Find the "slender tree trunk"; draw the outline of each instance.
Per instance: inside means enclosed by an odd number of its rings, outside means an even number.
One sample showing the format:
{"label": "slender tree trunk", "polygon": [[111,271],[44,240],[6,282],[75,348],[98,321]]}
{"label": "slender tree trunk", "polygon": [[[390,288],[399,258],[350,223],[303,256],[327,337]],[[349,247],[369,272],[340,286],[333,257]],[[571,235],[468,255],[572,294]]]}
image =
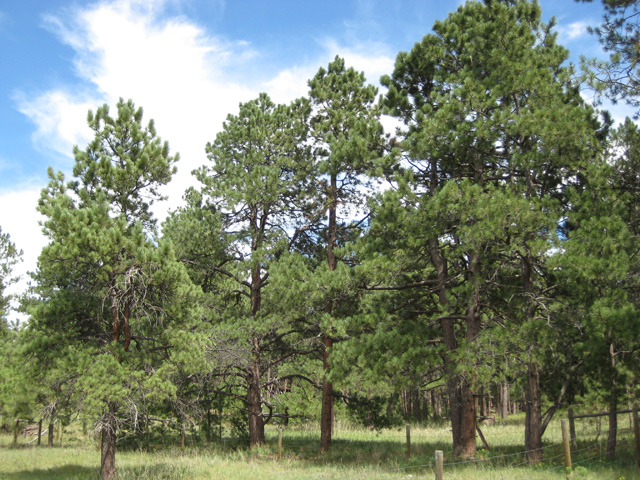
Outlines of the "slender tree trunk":
{"label": "slender tree trunk", "polygon": [[535,361],[531,361],[528,366],[527,387],[525,397],[525,448],[527,452],[527,457],[530,463],[535,465],[543,459],[542,441],[542,421],[541,402],[539,366]]}
{"label": "slender tree trunk", "polygon": [[[262,375],[260,363],[261,358],[260,341],[257,335],[254,334],[251,339],[252,357],[252,362],[247,371],[247,404],[249,436],[249,446],[252,447],[266,444],[264,428],[264,422],[262,412],[261,385],[261,375]],[[255,318],[260,309],[261,303],[261,291],[262,281],[260,267],[257,266],[252,269],[251,294],[251,317]],[[255,241],[252,249],[257,249],[258,245]]]}
{"label": "slender tree trunk", "polygon": [[[321,451],[325,452],[329,450],[331,446],[331,442],[333,427],[333,385],[325,376],[323,380],[322,399],[321,424]],[[329,354],[332,343],[331,337],[325,335],[324,366],[325,372],[329,372]]]}
{"label": "slender tree trunk", "polygon": [[[540,385],[540,371],[538,362],[534,358],[530,358],[528,366],[527,377],[527,386],[525,394],[525,448],[527,451],[527,457],[530,463],[535,465],[543,459],[542,441],[543,428],[542,423],[541,398]],[[525,239],[524,246],[526,253],[522,260],[522,273],[524,281],[523,288],[525,294],[528,294],[534,290],[534,277],[535,273],[534,264],[534,260],[529,247]],[[530,300],[525,311],[525,321],[529,323],[535,316],[536,307]]]}
{"label": "slender tree trunk", "polygon": [[609,429],[606,458],[607,461],[613,461],[616,455],[617,433],[617,411],[618,403],[616,371],[616,364],[615,347],[613,341],[610,344],[610,364],[611,368],[610,385],[609,410]]}
{"label": "slender tree trunk", "polygon": [[[473,443],[475,447],[475,409],[470,406],[469,398],[473,399],[467,382],[462,376],[454,372],[454,365],[448,361],[449,352],[454,352],[459,345],[456,338],[454,320],[445,316],[441,321],[441,325],[446,352],[444,360],[447,373],[447,390],[451,420],[453,447],[455,454],[468,455],[472,449],[475,455],[475,448],[471,448],[469,444],[469,425],[467,424],[469,417],[473,414]],[[448,305],[446,294],[447,269],[446,262],[440,251],[437,239],[431,239],[429,243],[430,255],[437,272],[439,286],[438,288],[439,302],[445,312]]]}
{"label": "slender tree trunk", "polygon": [[500,410],[501,418],[505,419],[508,417],[510,409],[510,405],[509,384],[505,382],[500,384]]}
{"label": "slender tree trunk", "polygon": [[54,433],[55,411],[55,407],[54,407],[51,412],[49,420],[48,435],[48,446],[53,448],[54,444]]}
{"label": "slender tree trunk", "polygon": [[115,414],[116,410],[114,404],[109,404],[107,412],[103,415],[101,433],[101,461],[100,480],[113,480],[115,477],[116,436],[117,427]]}
{"label": "slender tree trunk", "polygon": [[[323,365],[325,373],[323,380],[321,419],[320,423],[321,429],[321,440],[320,451],[325,452],[330,450],[333,427],[333,385],[328,379],[328,374],[330,370],[329,357],[330,351],[333,341],[329,334],[325,332],[323,360]],[[328,252],[328,264],[330,271],[335,271],[337,266],[337,261],[334,250],[337,244],[337,175],[331,174],[330,187],[328,194],[329,198]]]}

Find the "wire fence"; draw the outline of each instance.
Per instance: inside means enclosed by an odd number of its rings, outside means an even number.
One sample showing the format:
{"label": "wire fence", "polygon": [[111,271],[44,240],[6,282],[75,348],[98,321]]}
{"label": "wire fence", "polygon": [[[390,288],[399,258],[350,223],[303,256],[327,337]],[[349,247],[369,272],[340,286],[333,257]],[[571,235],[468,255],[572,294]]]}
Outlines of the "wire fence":
{"label": "wire fence", "polygon": [[[443,471],[445,480],[448,472],[462,471],[466,468],[530,468],[531,462],[530,455],[536,451],[522,448],[524,441],[524,430],[522,422],[497,423],[489,426],[481,426],[486,443],[477,438],[477,450],[474,458],[456,458],[453,453],[450,427],[442,423],[439,428],[417,427],[367,431],[339,422],[335,426],[331,456],[327,460],[361,465],[365,471],[358,477],[367,478],[385,474],[420,472],[421,475],[435,474],[437,470],[435,455],[437,450],[444,452]],[[575,423],[569,452],[572,468],[595,466],[602,468],[621,461],[612,459],[608,453],[609,433],[614,431],[603,427],[604,423],[590,418],[579,419]],[[317,428],[292,426],[280,430],[278,458],[282,455],[303,459],[317,457],[319,442]],[[553,472],[566,471],[567,452],[559,421],[553,421],[545,433],[541,448],[542,458],[536,468]],[[633,422],[627,427],[626,417],[617,419],[619,426],[615,428],[616,448],[629,468],[634,468],[629,459],[635,460],[640,448],[636,441]],[[268,444],[273,456],[278,431],[270,426]],[[365,457],[366,461],[356,460],[357,455]]]}
{"label": "wire fence", "polygon": [[[502,425],[498,424],[483,428],[488,446],[478,440],[477,451],[474,458],[456,459],[453,455],[451,444],[451,431],[446,428],[434,429],[418,428],[366,432],[338,424],[333,436],[334,448],[346,449],[358,446],[379,444],[388,445],[396,456],[396,467],[385,467],[381,464],[375,473],[364,473],[359,477],[366,478],[383,473],[406,472],[420,470],[425,474],[436,472],[435,451],[442,450],[450,460],[442,463],[445,480],[447,471],[451,472],[472,466],[476,468],[483,467],[529,468],[532,464],[529,455],[536,450],[528,451],[522,448],[524,433],[522,425]],[[602,427],[601,422],[594,422],[590,420],[580,424],[571,442],[573,446],[567,453],[562,432],[557,421],[550,425],[543,439],[542,458],[535,468],[556,472],[567,472],[566,463],[568,454],[573,469],[597,464],[598,468],[611,466],[617,461],[606,455],[610,429]],[[286,432],[282,446],[283,450],[298,451],[317,447],[317,434],[302,431],[292,436],[292,432]],[[626,458],[628,453],[634,452],[640,448],[636,443],[633,428],[615,427],[617,452],[623,451]],[[404,459],[402,454],[405,447],[407,453]]]}

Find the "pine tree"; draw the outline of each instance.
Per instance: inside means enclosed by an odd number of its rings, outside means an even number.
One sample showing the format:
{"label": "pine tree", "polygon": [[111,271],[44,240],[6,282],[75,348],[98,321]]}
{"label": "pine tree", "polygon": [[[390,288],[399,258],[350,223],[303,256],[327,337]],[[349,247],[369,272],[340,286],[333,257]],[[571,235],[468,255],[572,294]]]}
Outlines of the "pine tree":
{"label": "pine tree", "polygon": [[142,109],[136,109],[132,101],[119,100],[116,117],[110,117],[107,105],[88,115],[88,121],[96,136],[83,152],[75,147],[74,178],[67,183],[63,174],[49,169],[50,182],[41,194],[38,209],[44,217],[43,230],[49,241],[39,257],[35,291],[29,305],[31,342],[28,351],[43,375],[56,376],[65,393],[84,414],[97,419],[97,426],[102,436],[101,479],[114,478],[116,438],[119,423],[131,421],[135,426],[146,397],[167,398],[173,396],[168,350],[176,352],[191,348],[192,342],[185,340],[185,326],[194,321],[192,288],[184,269],[175,259],[170,246],[154,237],[155,223],[149,207],[155,201],[161,199],[157,189],[170,180],[178,157],[169,155],[168,145],[157,137],[152,123],[142,126]]}
{"label": "pine tree", "polygon": [[218,295],[226,305],[221,317],[210,310],[210,321],[217,327],[217,333],[223,340],[218,342],[218,349],[223,350],[223,345],[234,345],[232,354],[220,356],[219,368],[238,372],[246,387],[244,398],[248,420],[249,442],[251,447],[265,443],[262,389],[264,376],[269,366],[274,368],[290,354],[278,354],[279,345],[290,332],[282,317],[272,314],[274,306],[264,302],[264,291],[271,279],[271,266],[291,247],[302,228],[308,223],[304,215],[310,200],[311,184],[313,177],[307,142],[309,103],[301,99],[289,105],[275,105],[265,93],[256,99],[240,105],[239,114],[228,116],[222,131],[217,134],[215,141],[207,145],[207,155],[212,164],[193,172],[202,184],[201,193],[191,193],[192,200],[220,216],[221,249],[218,255],[200,259],[203,269],[217,277]]}
{"label": "pine tree", "polygon": [[[557,45],[550,25],[541,24],[539,5],[526,2],[488,2],[484,4],[469,2],[443,21],[434,23],[434,33],[424,37],[409,53],[399,53],[393,75],[382,80],[390,88],[386,100],[389,111],[405,123],[402,145],[412,168],[404,181],[412,190],[406,203],[415,209],[416,219],[411,221],[421,240],[413,257],[428,261],[423,268],[434,285],[429,285],[437,308],[431,318],[439,323],[446,351],[444,355],[455,451],[468,458],[475,454],[476,394],[479,387],[476,372],[484,333],[501,324],[492,322],[507,314],[499,299],[517,298],[523,314],[511,320],[523,325],[535,320],[544,306],[536,300],[548,287],[544,264],[553,239],[554,223],[561,219],[565,185],[571,182],[578,169],[599,150],[591,111],[585,107],[570,79],[570,70],[561,66],[568,56],[565,49]],[[540,407],[538,346],[528,338],[530,349],[522,345],[529,378],[526,443],[533,463],[541,458],[542,421]]]}
{"label": "pine tree", "polygon": [[[338,246],[338,237],[345,234],[338,229],[346,230],[354,227],[361,220],[345,218],[342,223],[338,218],[339,207],[345,217],[354,217],[353,208],[361,205],[366,196],[361,188],[369,182],[370,176],[376,169],[376,161],[382,156],[383,136],[379,119],[380,111],[374,104],[378,90],[371,85],[366,85],[364,75],[351,68],[346,68],[344,60],[337,56],[327,69],[321,68],[309,83],[309,95],[315,111],[311,119],[311,134],[314,144],[318,171],[320,175],[319,203],[328,211],[327,234],[327,258],[329,271],[335,271],[338,261],[335,251]],[[333,386],[326,374],[323,383],[321,423],[321,451],[328,451],[331,444],[333,413]],[[330,355],[333,339],[330,331],[324,331],[324,371],[329,373]],[[329,315],[336,305],[329,307]]]}

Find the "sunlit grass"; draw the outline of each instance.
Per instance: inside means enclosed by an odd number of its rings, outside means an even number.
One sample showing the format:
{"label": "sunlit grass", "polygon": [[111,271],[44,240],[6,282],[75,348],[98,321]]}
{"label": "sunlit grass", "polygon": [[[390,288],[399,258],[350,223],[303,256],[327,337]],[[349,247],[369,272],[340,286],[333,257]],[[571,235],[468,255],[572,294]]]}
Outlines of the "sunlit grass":
{"label": "sunlit grass", "polygon": [[[319,433],[317,428],[308,426],[287,427],[283,431],[282,459],[278,459],[278,427],[267,425],[267,446],[252,450],[240,448],[232,438],[206,445],[188,438],[185,450],[179,449],[179,437],[165,437],[165,445],[152,445],[149,451],[119,449],[116,458],[117,479],[209,479],[213,478],[290,480],[297,479],[365,479],[434,478],[433,465],[436,450],[443,450],[445,457],[445,480],[498,480],[548,480],[565,478],[560,422],[555,420],[549,427],[544,437],[545,461],[536,467],[529,466],[523,452],[523,417],[511,417],[494,425],[481,427],[490,449],[486,449],[479,440],[476,462],[464,462],[452,456],[450,427],[445,424],[429,427],[411,426],[411,457],[407,458],[406,431],[404,427],[375,432],[341,423],[336,425],[332,450],[327,453],[319,453]],[[62,447],[26,445],[28,440],[20,437],[17,448],[12,446],[13,435],[0,435],[0,479],[15,480],[56,479],[97,479],[100,457],[96,440],[79,432],[78,428],[72,426],[65,429]],[[602,441],[606,441],[606,432],[595,441],[595,424],[576,424],[578,442],[573,479],[601,480],[640,480],[640,475],[636,469],[633,436],[622,432],[619,450],[618,461],[610,463],[603,460]]]}

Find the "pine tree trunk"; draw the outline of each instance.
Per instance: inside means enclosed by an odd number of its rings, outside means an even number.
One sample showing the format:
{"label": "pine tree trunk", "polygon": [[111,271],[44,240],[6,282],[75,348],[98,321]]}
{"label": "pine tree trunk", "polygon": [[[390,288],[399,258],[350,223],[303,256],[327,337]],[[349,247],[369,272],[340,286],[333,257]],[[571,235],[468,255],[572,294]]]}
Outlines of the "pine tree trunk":
{"label": "pine tree trunk", "polygon": [[541,404],[540,381],[539,367],[537,363],[533,361],[528,365],[527,385],[525,407],[525,448],[527,452],[527,458],[532,465],[538,464],[543,459],[542,440],[542,421]]}
{"label": "pine tree trunk", "polygon": [[48,446],[53,448],[54,444],[54,421],[51,417],[48,429]]}
{"label": "pine tree trunk", "polygon": [[[326,375],[323,380],[322,399],[321,424],[321,451],[326,452],[330,450],[333,427],[333,387],[332,383],[328,381]],[[325,336],[324,365],[325,372],[329,373],[329,362],[328,364],[329,351],[332,345],[332,341],[329,336]]]}
{"label": "pine tree trunk", "polygon": [[110,404],[108,408],[108,412],[103,416],[101,432],[101,461],[100,480],[113,480],[115,477],[115,464],[116,442],[116,429],[117,429],[115,413],[116,410],[114,405]]}
{"label": "pine tree trunk", "polygon": [[[333,342],[328,333],[325,333],[325,337],[324,341],[325,345],[323,356],[323,363],[325,374],[323,381],[321,419],[320,423],[321,431],[321,441],[320,448],[321,452],[325,452],[329,450],[331,446],[334,413],[333,404],[333,384],[326,379],[330,369],[329,362],[329,353]],[[337,267],[337,260],[334,250],[337,244],[337,196],[338,192],[337,187],[337,176],[332,173],[330,181],[330,187],[328,192],[329,202],[328,249],[328,265],[330,271],[335,271]],[[330,306],[330,314],[332,309]]]}
{"label": "pine tree trunk", "polygon": [[617,411],[618,403],[616,371],[616,365],[615,348],[613,343],[610,343],[610,356],[611,376],[609,404],[609,429],[606,458],[607,461],[613,461],[616,455],[617,433]]}
{"label": "pine tree trunk", "polygon": [[500,409],[501,419],[505,419],[509,416],[510,406],[509,384],[505,382],[500,385]]}
{"label": "pine tree trunk", "polygon": [[[247,407],[248,411],[249,443],[250,447],[266,444],[262,412],[260,380],[260,369],[258,359],[254,359],[248,373]],[[257,343],[257,339],[254,338],[254,347]]]}

